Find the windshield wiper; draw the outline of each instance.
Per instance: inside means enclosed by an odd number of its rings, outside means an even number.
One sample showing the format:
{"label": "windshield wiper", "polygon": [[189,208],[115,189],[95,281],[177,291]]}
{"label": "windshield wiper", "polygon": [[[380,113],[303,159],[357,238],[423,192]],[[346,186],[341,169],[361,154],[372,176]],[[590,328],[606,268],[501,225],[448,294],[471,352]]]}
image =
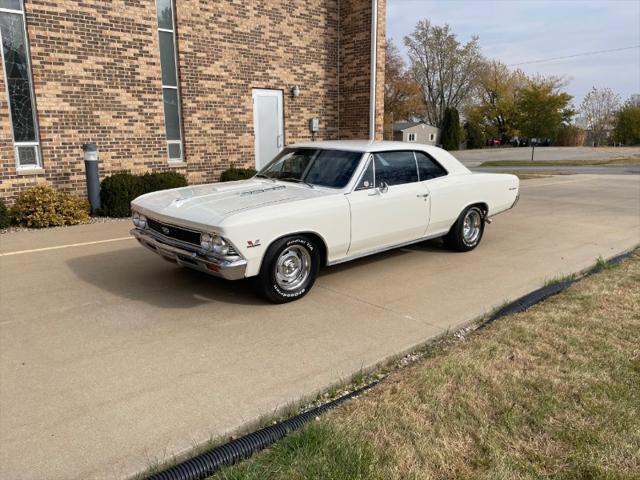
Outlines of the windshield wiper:
{"label": "windshield wiper", "polygon": [[255,175],[256,178],[261,178],[268,179],[274,182],[276,181],[276,179],[272,177],[266,176],[268,175],[258,173],[258,174]]}
{"label": "windshield wiper", "polygon": [[303,183],[311,188],[315,188],[313,184],[306,182],[301,179],[294,177],[279,177],[281,178],[277,178],[277,180],[286,181],[290,181],[298,183]]}

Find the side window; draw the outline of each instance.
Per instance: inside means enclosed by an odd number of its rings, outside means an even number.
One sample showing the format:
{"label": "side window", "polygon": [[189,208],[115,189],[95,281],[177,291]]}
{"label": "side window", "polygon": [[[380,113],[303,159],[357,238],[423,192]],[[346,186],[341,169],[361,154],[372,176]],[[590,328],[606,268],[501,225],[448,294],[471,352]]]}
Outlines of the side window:
{"label": "side window", "polygon": [[361,179],[356,188],[356,191],[361,190],[365,190],[370,189],[374,187],[374,181],[373,162],[369,161],[368,165]]}
{"label": "side window", "polygon": [[414,133],[409,133],[408,136],[408,142],[416,142],[416,134]]}
{"label": "side window", "polygon": [[446,170],[442,167],[434,160],[429,156],[422,152],[415,152],[418,168],[420,181],[423,181],[443,176],[447,174]]}
{"label": "side window", "polygon": [[374,154],[375,164],[375,173],[377,186],[381,185],[381,182],[385,182],[390,186],[416,182],[418,181],[418,175],[414,156],[412,151],[401,151],[399,152],[382,152]]}

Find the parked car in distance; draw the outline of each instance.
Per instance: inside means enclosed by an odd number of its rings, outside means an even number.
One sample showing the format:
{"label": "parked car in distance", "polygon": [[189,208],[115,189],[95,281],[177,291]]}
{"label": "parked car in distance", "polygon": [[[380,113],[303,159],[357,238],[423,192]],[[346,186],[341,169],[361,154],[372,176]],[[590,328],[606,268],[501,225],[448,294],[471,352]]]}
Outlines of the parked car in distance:
{"label": "parked car in distance", "polygon": [[471,172],[446,151],[432,146],[399,142],[327,141],[288,146],[250,180],[192,186],[144,194],[132,202],[134,228],[131,232],[143,245],[169,261],[231,280],[255,276],[260,292],[271,302],[281,303],[301,298],[311,289],[322,266],[336,264],[428,239],[442,237],[450,248],[463,252],[474,249],[481,241],[485,226],[493,216],[512,208],[519,198],[519,180],[515,175]]}

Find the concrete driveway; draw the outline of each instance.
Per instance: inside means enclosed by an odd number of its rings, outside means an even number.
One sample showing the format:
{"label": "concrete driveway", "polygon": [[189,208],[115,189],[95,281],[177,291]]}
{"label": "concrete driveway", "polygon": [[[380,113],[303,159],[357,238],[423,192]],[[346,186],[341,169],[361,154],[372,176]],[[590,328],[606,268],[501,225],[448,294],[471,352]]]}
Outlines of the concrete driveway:
{"label": "concrete driveway", "polygon": [[435,242],[427,242],[325,270],[312,292],[301,301],[279,306],[265,304],[252,295],[247,282],[227,283],[166,263],[126,238],[129,224],[120,222],[41,232],[24,232],[0,236],[0,312],[0,478],[16,480],[124,478],[239,427],[282,406],[473,319],[496,306],[536,288],[554,276],[570,273],[591,265],[598,256],[609,257],[640,243],[640,178],[636,176],[575,176],[524,181],[519,207],[494,219],[478,249],[466,254],[446,252]]}

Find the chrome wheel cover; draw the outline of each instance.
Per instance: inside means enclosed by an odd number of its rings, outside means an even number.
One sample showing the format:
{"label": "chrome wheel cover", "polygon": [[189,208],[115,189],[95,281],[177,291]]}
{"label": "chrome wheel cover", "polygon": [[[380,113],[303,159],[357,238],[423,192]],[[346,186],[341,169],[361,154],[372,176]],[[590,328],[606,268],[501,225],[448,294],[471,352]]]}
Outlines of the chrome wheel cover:
{"label": "chrome wheel cover", "polygon": [[288,247],[281,253],[276,262],[275,271],[275,279],[278,287],[286,291],[292,291],[297,289],[308,279],[311,269],[311,256],[307,249],[299,245],[293,245]]}
{"label": "chrome wheel cover", "polygon": [[478,241],[481,232],[481,228],[482,220],[480,212],[475,208],[468,211],[464,218],[463,225],[463,239],[468,245],[472,245]]}

